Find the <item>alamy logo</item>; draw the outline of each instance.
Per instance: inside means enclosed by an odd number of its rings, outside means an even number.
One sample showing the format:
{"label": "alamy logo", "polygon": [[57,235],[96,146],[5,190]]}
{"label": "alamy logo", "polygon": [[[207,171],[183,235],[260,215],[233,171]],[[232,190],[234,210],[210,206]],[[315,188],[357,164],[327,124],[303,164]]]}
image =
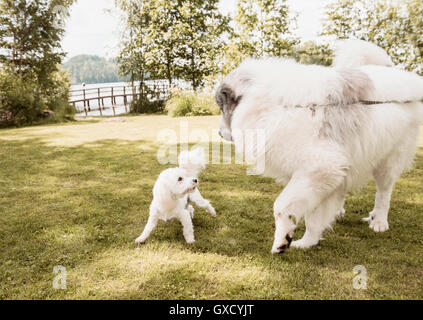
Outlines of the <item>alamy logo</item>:
{"label": "alamy logo", "polygon": [[[181,121],[179,124],[179,132],[172,129],[165,129],[158,131],[157,140],[160,144],[157,153],[157,160],[162,165],[170,164],[175,165],[178,163],[178,144],[182,150],[188,150],[188,143],[199,143],[195,146],[201,146],[205,151],[207,158],[207,163],[216,164],[231,164],[232,158],[232,151],[231,144],[227,143],[223,143],[223,152],[221,155],[221,143],[212,143],[211,158],[209,160],[209,148],[212,138],[207,130],[199,129],[189,130],[189,126],[188,121]],[[263,174],[265,170],[266,140],[265,131],[261,129],[243,130],[232,130],[232,135],[237,143],[237,147],[235,155],[235,164],[246,164],[250,166],[247,169],[247,175],[259,175]],[[218,136],[219,130],[215,128],[212,132],[212,136]]]}
{"label": "alamy logo", "polygon": [[356,275],[353,280],[353,288],[357,290],[366,290],[367,288],[367,272],[366,268],[362,265],[358,265],[353,268],[354,275],[355,273]]}
{"label": "alamy logo", "polygon": [[65,267],[60,265],[59,266],[55,266],[53,269],[53,273],[56,275],[53,280],[53,288],[57,290],[66,290],[67,288],[67,271]]}

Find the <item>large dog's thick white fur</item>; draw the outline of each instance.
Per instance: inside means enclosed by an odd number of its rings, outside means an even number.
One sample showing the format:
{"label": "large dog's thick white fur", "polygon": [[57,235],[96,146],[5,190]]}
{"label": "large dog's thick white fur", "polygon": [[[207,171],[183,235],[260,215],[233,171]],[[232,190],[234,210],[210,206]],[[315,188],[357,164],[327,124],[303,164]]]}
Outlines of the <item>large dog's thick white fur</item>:
{"label": "large dog's thick white fur", "polygon": [[265,161],[265,175],[275,178],[286,186],[274,204],[276,228],[272,253],[279,253],[289,248],[297,222],[305,218],[306,231],[302,239],[292,242],[292,247],[307,248],[318,243],[324,230],[329,227],[343,209],[346,192],[361,187],[373,176],[378,188],[374,209],[369,215],[370,226],[376,233],[388,230],[388,214],[392,189],[403,170],[412,164],[416,149],[419,126],[423,118],[423,78],[415,74],[389,67],[391,59],[376,46],[358,41],[348,41],[341,44],[334,67],[303,65],[284,59],[247,60],[225,78],[217,93],[217,100],[223,112],[221,135],[228,140],[233,140],[236,149],[249,148],[258,150],[254,144],[245,147],[242,135],[232,133],[255,129],[264,130],[266,138],[265,153],[257,155],[257,161]]}

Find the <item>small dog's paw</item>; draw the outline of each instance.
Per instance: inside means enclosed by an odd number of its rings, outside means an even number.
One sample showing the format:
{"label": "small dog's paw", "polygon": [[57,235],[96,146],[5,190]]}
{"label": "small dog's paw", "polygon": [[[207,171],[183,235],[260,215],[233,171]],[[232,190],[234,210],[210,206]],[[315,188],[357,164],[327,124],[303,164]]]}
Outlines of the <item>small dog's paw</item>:
{"label": "small dog's paw", "polygon": [[368,217],[364,218],[362,218],[363,223],[364,222],[368,222],[369,223],[373,220],[374,216],[374,211],[370,212]]}
{"label": "small dog's paw", "polygon": [[215,210],[211,205],[207,208],[207,212],[213,217],[217,217],[215,216],[217,215]]}
{"label": "small dog's paw", "polygon": [[135,238],[135,243],[137,244],[141,244],[145,242],[146,240],[146,238],[145,238],[141,236],[139,237],[136,239]]}
{"label": "small dog's paw", "polygon": [[193,236],[191,239],[191,237],[187,239],[186,238],[186,242],[189,244],[191,244],[195,242],[195,240]]}
{"label": "small dog's paw", "polygon": [[389,225],[387,220],[383,220],[375,219],[370,222],[370,228],[376,232],[378,233],[380,232],[384,232],[388,230],[389,229]]}
{"label": "small dog's paw", "polygon": [[339,210],[336,217],[337,219],[341,219],[344,218],[346,212],[344,208],[343,208]]}

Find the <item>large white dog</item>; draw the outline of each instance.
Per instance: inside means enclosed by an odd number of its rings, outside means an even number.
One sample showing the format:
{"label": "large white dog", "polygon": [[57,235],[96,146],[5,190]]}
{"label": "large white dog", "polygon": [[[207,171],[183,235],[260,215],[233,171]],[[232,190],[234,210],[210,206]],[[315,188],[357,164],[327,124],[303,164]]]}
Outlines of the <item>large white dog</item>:
{"label": "large white dog", "polygon": [[[367,42],[351,40],[340,42],[333,67],[302,65],[290,60],[280,59],[246,60],[226,77],[217,92],[216,98],[223,114],[220,133],[225,140],[233,141],[237,150],[255,149],[257,160],[265,163],[264,175],[269,176],[286,185],[274,204],[274,212],[276,227],[272,253],[281,253],[290,247],[296,225],[301,219],[305,219],[306,231],[302,239],[292,242],[292,247],[307,248],[318,243],[324,230],[342,213],[346,192],[364,186],[373,175],[378,189],[374,208],[366,220],[376,233],[388,230],[388,216],[391,194],[395,183],[403,171],[412,164],[416,149],[419,126],[423,118],[423,77],[394,68],[391,59],[381,48]],[[260,130],[265,133],[265,151],[261,153],[253,141],[247,146],[241,134],[248,130]]]}

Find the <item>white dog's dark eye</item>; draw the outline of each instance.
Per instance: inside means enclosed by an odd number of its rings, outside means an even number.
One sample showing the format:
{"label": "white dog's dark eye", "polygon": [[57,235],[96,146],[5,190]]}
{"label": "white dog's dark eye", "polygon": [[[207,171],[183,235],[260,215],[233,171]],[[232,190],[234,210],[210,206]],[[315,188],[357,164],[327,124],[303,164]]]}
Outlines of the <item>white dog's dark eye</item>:
{"label": "white dog's dark eye", "polygon": [[178,178],[178,182],[180,182],[184,180],[182,179],[184,178],[180,177]]}

